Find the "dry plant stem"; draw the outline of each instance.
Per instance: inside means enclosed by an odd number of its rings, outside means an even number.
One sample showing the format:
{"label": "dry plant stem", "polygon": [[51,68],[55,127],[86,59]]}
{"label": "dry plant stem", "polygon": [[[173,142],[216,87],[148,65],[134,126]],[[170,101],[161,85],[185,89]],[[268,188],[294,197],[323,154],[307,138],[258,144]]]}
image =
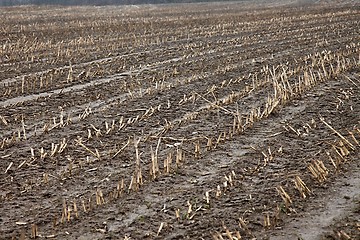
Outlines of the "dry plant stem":
{"label": "dry plant stem", "polygon": [[75,217],[78,218],[79,217],[78,213],[77,204],[76,206],[76,202],[74,199],[73,204],[73,208],[75,213]]}
{"label": "dry plant stem", "polygon": [[360,87],[349,77],[345,74],[342,74],[342,76],[343,76],[347,79],[358,88]]}
{"label": "dry plant stem", "polygon": [[217,232],[214,234],[212,234],[213,239],[216,240],[224,240],[224,239],[221,234],[222,233]]}
{"label": "dry plant stem", "polygon": [[242,218],[239,218],[239,226],[245,231],[248,236],[253,237],[254,237],[253,233],[252,233],[245,222],[246,221]]}
{"label": "dry plant stem", "polygon": [[196,159],[200,158],[201,153],[200,146],[200,141],[197,141],[194,143],[195,147],[194,152],[195,158],[198,158]]}
{"label": "dry plant stem", "polygon": [[287,208],[289,208],[292,203],[292,201],[290,197],[286,191],[284,190],[282,186],[279,186],[276,188],[279,194],[283,200]]}
{"label": "dry plant stem", "polygon": [[267,228],[267,229],[271,227],[270,217],[269,214],[266,214],[266,216],[264,216],[264,227]]}
{"label": "dry plant stem", "polygon": [[141,140],[141,138],[137,139],[139,140],[134,141],[134,143],[136,159],[135,169],[133,177],[135,181],[132,181],[132,183],[135,183],[135,190],[138,190],[140,185],[142,185],[143,184],[141,168],[140,163],[140,156],[138,146]]}
{"label": "dry plant stem", "polygon": [[5,171],[5,174],[9,171],[13,164],[13,162],[11,162],[8,166]]}
{"label": "dry plant stem", "polygon": [[159,235],[165,224],[166,223],[162,222],[161,223],[157,232],[157,236],[159,236]]}
{"label": "dry plant stem", "polygon": [[332,145],[332,148],[338,156],[344,163],[346,160],[343,155],[339,152],[338,147],[334,145]]}
{"label": "dry plant stem", "polygon": [[360,146],[360,144],[356,138],[353,132],[349,131],[348,131],[356,145]]}
{"label": "dry plant stem", "polygon": [[61,220],[61,221],[59,222],[64,223],[66,218],[68,214],[67,211],[67,206],[65,198],[63,201],[63,206]]}
{"label": "dry plant stem", "polygon": [[213,107],[218,108],[230,114],[235,116],[236,114],[230,111],[225,108],[214,103],[208,100],[200,94],[196,92],[195,93],[195,94],[202,98],[204,100],[213,106]]}
{"label": "dry plant stem", "polygon": [[233,238],[232,234],[226,226],[223,226],[225,230],[226,234],[226,236],[227,236],[229,240],[233,240]]}
{"label": "dry plant stem", "polygon": [[183,160],[183,154],[182,149],[178,147],[176,150],[176,167],[178,168],[182,162]]}
{"label": "dry plant stem", "polygon": [[112,158],[114,158],[124,150],[130,143],[130,139],[128,139],[127,143],[113,155]]}
{"label": "dry plant stem", "polygon": [[355,149],[354,145],[347,140],[344,136],[337,131],[331,126],[327,123],[323,117],[320,117],[320,121],[322,122],[330,129],[336,134],[345,142],[347,143],[349,147],[353,150],[355,150]]}
{"label": "dry plant stem", "polygon": [[23,117],[22,119],[21,123],[22,121],[22,125],[23,137],[25,141],[27,139],[26,135],[25,124]]}
{"label": "dry plant stem", "polygon": [[311,194],[311,192],[309,188],[307,186],[299,176],[296,176],[294,182],[296,187],[304,199],[309,195]]}
{"label": "dry plant stem", "polygon": [[153,151],[152,146],[151,149],[152,167],[152,171],[153,179],[155,179],[158,173],[159,175],[160,171],[158,161],[158,150],[160,142],[160,140],[159,138],[158,144],[156,148],[155,153]]}
{"label": "dry plant stem", "polygon": [[329,152],[327,150],[326,154],[327,154],[329,159],[331,163],[334,167],[335,171],[338,171],[340,163],[336,160],[334,160]]}
{"label": "dry plant stem", "polygon": [[176,209],[175,212],[176,217],[179,222],[180,219],[180,209]]}
{"label": "dry plant stem", "polygon": [[80,137],[79,139],[76,139],[75,142],[82,147],[87,151],[92,154],[95,158],[100,159],[100,156],[98,152],[96,150],[96,153],[91,150],[81,142],[81,141]]}
{"label": "dry plant stem", "polygon": [[155,179],[156,179],[158,173],[160,172],[158,162],[158,154],[161,141],[161,136],[158,140],[158,141],[155,152],[154,154],[153,150],[151,145],[151,157],[152,161],[151,166],[151,173],[153,181]]}
{"label": "dry plant stem", "polygon": [[82,200],[82,204],[83,210],[86,214],[87,213],[87,209],[85,205],[85,202],[86,201]]}
{"label": "dry plant stem", "polygon": [[34,239],[38,237],[39,236],[38,231],[38,226],[36,224],[32,224],[31,229],[31,238]]}
{"label": "dry plant stem", "polygon": [[311,172],[315,179],[317,179],[320,183],[326,181],[326,178],[328,174],[328,170],[327,169],[321,160],[313,160],[308,166],[309,171]]}

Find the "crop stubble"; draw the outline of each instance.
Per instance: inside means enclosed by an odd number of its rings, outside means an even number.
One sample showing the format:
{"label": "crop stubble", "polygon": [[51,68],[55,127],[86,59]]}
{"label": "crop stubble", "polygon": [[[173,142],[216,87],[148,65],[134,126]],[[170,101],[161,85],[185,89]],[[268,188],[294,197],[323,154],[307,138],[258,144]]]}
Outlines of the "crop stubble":
{"label": "crop stubble", "polygon": [[[360,6],[355,2],[274,6],[270,4],[235,3],[125,7],[78,7],[74,8],[46,7],[2,8],[0,106],[1,234],[2,238],[56,237],[60,239],[88,238],[177,239],[238,239],[279,237],[292,219],[302,219],[316,208],[312,203],[324,196],[332,197],[334,185],[357,174],[360,136],[359,121],[359,26]],[[326,237],[359,237],[359,222],[354,213],[355,209],[341,220],[318,232],[334,231]],[[350,201],[360,201],[357,194]]]}

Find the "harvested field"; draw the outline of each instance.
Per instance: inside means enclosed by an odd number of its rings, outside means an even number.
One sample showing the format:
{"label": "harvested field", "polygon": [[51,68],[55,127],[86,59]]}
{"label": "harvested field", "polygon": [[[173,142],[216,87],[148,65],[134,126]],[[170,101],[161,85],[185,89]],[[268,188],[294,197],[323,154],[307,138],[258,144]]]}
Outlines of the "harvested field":
{"label": "harvested field", "polygon": [[360,239],[360,27],[360,5],[358,1],[321,1],[317,3],[274,1],[264,2],[254,2],[96,7],[19,7],[1,8],[0,39],[0,239],[29,239],[34,238],[73,239]]}

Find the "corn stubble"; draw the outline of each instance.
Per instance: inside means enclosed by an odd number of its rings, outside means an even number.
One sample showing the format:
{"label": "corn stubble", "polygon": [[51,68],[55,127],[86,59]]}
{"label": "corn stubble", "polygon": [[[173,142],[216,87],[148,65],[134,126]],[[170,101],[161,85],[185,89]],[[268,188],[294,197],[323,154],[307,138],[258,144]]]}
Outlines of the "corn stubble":
{"label": "corn stubble", "polygon": [[[127,194],[139,191],[143,185],[175,173],[182,165],[192,164],[192,160],[201,161],[206,157],[207,152],[214,151],[248,130],[253,129],[264,120],[295,99],[301,97],[316,86],[335,77],[359,64],[357,59],[349,59],[358,48],[349,44],[346,50],[333,52],[325,51],[304,56],[304,63],[300,63],[295,66],[285,63],[277,63],[273,66],[263,65],[260,72],[252,72],[247,76],[236,77],[214,84],[204,92],[191,92],[178,99],[170,99],[164,104],[150,106],[140,109],[141,114],[123,113],[121,117],[100,123],[87,123],[83,135],[76,137],[64,138],[47,146],[31,146],[26,159],[18,165],[11,161],[6,166],[5,175],[14,170],[14,166],[19,171],[29,166],[51,159],[55,164],[65,153],[78,151],[86,155],[85,165],[109,160],[117,160],[128,154],[131,145],[134,144],[135,154],[130,156],[132,173],[126,172],[124,176],[116,176],[114,186],[101,189],[98,185],[89,196],[82,196],[77,199],[63,199],[61,210],[60,224],[69,224],[96,209],[103,207]],[[33,52],[40,53],[47,48],[56,48],[52,64],[66,62],[65,66],[46,70],[38,74],[27,74],[15,79],[13,83],[4,83],[0,93],[7,97],[22,94],[36,93],[57,87],[64,90],[68,86],[81,83],[105,76],[107,71],[112,74],[129,70],[128,77],[118,87],[124,94],[124,102],[164,92],[169,89],[206,79],[240,69],[237,64],[226,64],[219,66],[211,73],[204,71],[197,74],[191,73],[182,78],[183,66],[174,64],[168,71],[156,69],[160,63],[154,64],[155,68],[138,68],[125,56],[114,56],[104,60],[85,63],[80,67],[72,57],[78,52],[89,53],[81,47],[99,41],[90,35],[54,45],[52,42],[43,43],[36,39],[33,43],[18,39],[14,45],[4,44],[2,51],[6,52],[9,59],[16,60],[15,52],[23,52],[27,61],[34,63],[41,57]],[[326,151],[326,155],[310,160],[307,166],[308,172],[318,183],[324,183],[333,173],[331,166],[338,172],[352,153],[358,149],[360,132],[356,127],[346,135],[339,130],[321,116],[319,121],[338,138]],[[184,135],[181,144],[172,149],[160,148],[163,138],[182,126],[200,119],[204,114],[216,112],[230,116],[225,124],[218,127],[207,136],[192,138]],[[178,119],[163,119],[164,124],[151,132],[132,137],[126,141],[118,143],[109,152],[105,143],[103,149],[90,145],[96,141],[97,145],[113,137],[128,133],[128,127],[137,127],[177,107],[194,105],[200,103],[205,103],[193,111],[188,111]],[[68,115],[62,108],[52,116],[48,116],[40,134],[49,134],[66,129],[74,124],[90,119],[96,113],[89,107],[81,108],[76,117]],[[210,207],[234,189],[240,188],[238,176],[232,171],[224,175],[214,187],[202,194],[203,202]],[[18,129],[0,140],[0,149],[2,150],[21,142],[28,142],[31,138],[31,131],[23,115],[18,123]],[[170,43],[166,37],[140,37],[135,35],[118,39],[122,48],[129,46],[138,47],[148,44]],[[303,199],[308,199],[314,190],[310,190],[310,180],[304,175],[298,174],[292,180],[296,190]],[[270,89],[268,96],[249,109],[240,111],[239,102],[264,89]],[[59,177],[64,180],[75,176],[83,167],[81,161],[69,155],[65,170],[68,172]],[[287,210],[291,210],[297,200],[290,190],[280,185],[275,188]],[[232,231],[223,224],[223,233],[217,232],[211,234],[214,239],[242,239],[239,230]],[[150,83],[143,88],[141,80],[136,79],[141,71],[157,70]],[[268,167],[274,160],[274,151],[269,147],[261,152],[263,164],[262,168]],[[273,218],[269,212],[264,213],[263,226],[267,230],[276,225],[280,209]],[[245,218],[239,218],[238,228],[248,237],[254,237]],[[189,199],[185,218],[192,221],[199,209]],[[56,180],[57,176],[43,172],[42,179],[43,185],[50,186],[52,179]],[[299,138],[305,136],[302,132],[288,123],[284,128]],[[117,44],[104,41],[104,46],[95,46],[116,52],[119,50]],[[196,56],[201,57],[202,51],[188,43],[185,48]],[[0,125],[6,127],[13,123],[8,117],[0,115]],[[31,238],[39,237],[38,227],[34,223],[31,227]],[[167,223],[161,222],[156,235],[165,234]],[[177,221],[181,220],[180,208],[175,208],[175,217]],[[307,124],[304,128],[307,134],[315,128]],[[91,27],[103,26],[102,20],[97,20]],[[158,139],[155,151],[151,145],[151,139]],[[246,87],[239,89],[237,84],[248,81]],[[98,167],[93,167],[85,173],[98,172]],[[172,36],[171,41],[181,40],[176,36]],[[59,218],[55,218],[54,227],[58,225]],[[209,30],[199,29],[202,35]],[[221,91],[226,92],[225,96],[219,96]],[[189,64],[195,63],[190,57]],[[251,41],[244,36],[243,41]],[[220,24],[216,28],[225,27]],[[117,66],[115,71],[111,65]]]}

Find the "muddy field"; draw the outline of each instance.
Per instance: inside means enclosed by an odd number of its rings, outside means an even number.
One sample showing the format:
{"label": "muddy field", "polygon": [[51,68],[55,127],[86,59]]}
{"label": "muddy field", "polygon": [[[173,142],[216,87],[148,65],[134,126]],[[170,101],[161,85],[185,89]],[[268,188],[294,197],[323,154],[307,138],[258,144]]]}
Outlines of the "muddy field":
{"label": "muddy field", "polygon": [[16,7],[0,9],[0,239],[21,239],[40,238],[63,239],[360,239],[360,69],[360,5],[358,1],[321,1],[317,3],[270,1],[266,2],[248,2],[176,5],[100,7]]}

